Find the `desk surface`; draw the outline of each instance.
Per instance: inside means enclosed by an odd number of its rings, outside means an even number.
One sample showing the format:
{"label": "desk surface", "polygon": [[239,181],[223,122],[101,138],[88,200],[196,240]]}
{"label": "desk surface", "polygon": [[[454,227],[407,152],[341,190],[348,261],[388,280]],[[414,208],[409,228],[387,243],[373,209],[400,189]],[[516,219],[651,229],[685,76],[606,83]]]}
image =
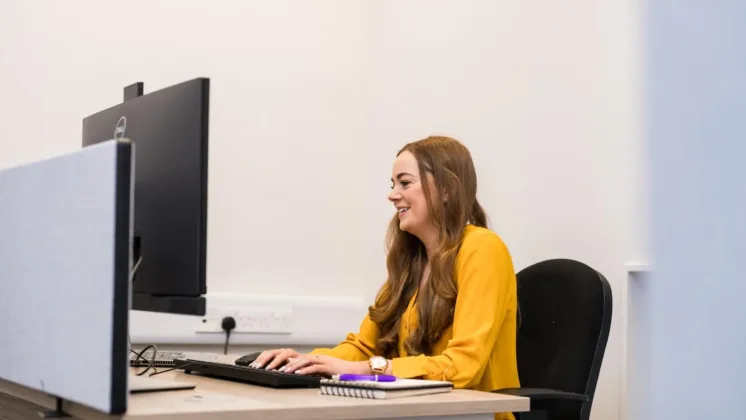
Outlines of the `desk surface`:
{"label": "desk surface", "polygon": [[[81,405],[64,403],[64,411],[81,419],[105,419],[118,418],[138,420],[153,419],[163,420],[194,419],[245,420],[267,418],[274,420],[297,419],[361,419],[482,414],[488,413],[528,411],[530,402],[527,398],[464,390],[454,390],[448,393],[428,395],[388,400],[374,400],[345,397],[320,395],[318,389],[292,389],[282,390],[217,379],[177,371],[173,371],[153,377],[195,383],[196,389],[135,394],[130,395],[127,414],[121,417],[104,415]],[[49,408],[54,407],[54,400],[43,393],[0,380],[0,391]]]}

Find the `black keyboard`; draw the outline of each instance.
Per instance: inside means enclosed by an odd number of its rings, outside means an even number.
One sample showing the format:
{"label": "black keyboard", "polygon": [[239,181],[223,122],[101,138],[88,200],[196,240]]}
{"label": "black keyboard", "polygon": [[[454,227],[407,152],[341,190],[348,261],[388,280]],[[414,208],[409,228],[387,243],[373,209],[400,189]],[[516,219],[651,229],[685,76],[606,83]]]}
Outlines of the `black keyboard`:
{"label": "black keyboard", "polygon": [[274,370],[259,369],[246,366],[185,358],[178,358],[174,360],[175,368],[182,369],[186,373],[196,372],[204,375],[275,388],[320,388],[320,377],[281,372]]}

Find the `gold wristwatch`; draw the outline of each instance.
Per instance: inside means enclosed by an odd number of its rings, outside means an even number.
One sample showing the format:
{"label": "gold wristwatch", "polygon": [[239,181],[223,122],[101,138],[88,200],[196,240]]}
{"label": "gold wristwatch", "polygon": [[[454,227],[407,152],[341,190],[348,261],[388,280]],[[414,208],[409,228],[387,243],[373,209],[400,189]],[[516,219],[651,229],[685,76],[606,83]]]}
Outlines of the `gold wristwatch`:
{"label": "gold wristwatch", "polygon": [[388,366],[389,362],[386,358],[379,356],[374,356],[369,359],[369,365],[372,372],[374,374],[380,375],[384,374]]}

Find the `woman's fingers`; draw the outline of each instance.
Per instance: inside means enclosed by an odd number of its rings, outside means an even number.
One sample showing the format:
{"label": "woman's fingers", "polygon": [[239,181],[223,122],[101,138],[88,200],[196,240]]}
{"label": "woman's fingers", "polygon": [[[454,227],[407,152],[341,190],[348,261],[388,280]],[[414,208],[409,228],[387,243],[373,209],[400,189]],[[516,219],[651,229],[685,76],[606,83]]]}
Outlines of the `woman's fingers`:
{"label": "woman's fingers", "polygon": [[302,375],[307,375],[320,374],[328,376],[331,376],[331,365],[324,363],[317,363],[315,364],[311,364],[296,371],[297,374]]}
{"label": "woman's fingers", "polygon": [[319,364],[323,365],[328,360],[327,356],[319,355],[302,355],[291,349],[284,348],[280,349],[269,350],[262,352],[250,366],[254,368],[277,369],[284,372],[291,373],[296,372],[300,369],[306,369],[310,366]]}
{"label": "woman's fingers", "polygon": [[302,356],[295,358],[285,366],[282,369],[283,372],[292,373],[301,367],[306,366],[312,363],[309,356]]}
{"label": "woman's fingers", "polygon": [[311,362],[307,358],[303,357],[304,358],[296,358],[294,359],[286,365],[281,368],[280,367],[280,371],[288,373],[293,373],[299,368],[309,365]]}
{"label": "woman's fingers", "polygon": [[260,368],[264,366],[273,359],[280,353],[286,349],[275,349],[273,350],[268,350],[261,353],[255,360],[255,361],[250,364],[251,367],[256,368]]}
{"label": "woman's fingers", "polygon": [[318,355],[305,355],[294,359],[284,367],[283,371],[289,373],[294,373],[297,369],[317,363],[322,363]]}
{"label": "woman's fingers", "polygon": [[290,358],[295,356],[298,354],[294,350],[290,349],[284,349],[280,352],[279,352],[267,366],[266,369],[276,369]]}

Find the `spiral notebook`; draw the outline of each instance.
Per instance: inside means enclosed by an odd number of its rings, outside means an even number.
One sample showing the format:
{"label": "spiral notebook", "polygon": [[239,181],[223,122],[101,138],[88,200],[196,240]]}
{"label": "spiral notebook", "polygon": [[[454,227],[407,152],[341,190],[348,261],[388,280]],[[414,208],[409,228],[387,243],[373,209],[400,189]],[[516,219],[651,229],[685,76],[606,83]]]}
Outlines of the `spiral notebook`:
{"label": "spiral notebook", "polygon": [[324,395],[330,395],[361,398],[380,399],[388,399],[414,396],[448,392],[452,390],[453,386],[452,382],[414,379],[398,379],[393,382],[355,381],[344,381],[329,379],[322,379],[320,383],[320,393]]}

